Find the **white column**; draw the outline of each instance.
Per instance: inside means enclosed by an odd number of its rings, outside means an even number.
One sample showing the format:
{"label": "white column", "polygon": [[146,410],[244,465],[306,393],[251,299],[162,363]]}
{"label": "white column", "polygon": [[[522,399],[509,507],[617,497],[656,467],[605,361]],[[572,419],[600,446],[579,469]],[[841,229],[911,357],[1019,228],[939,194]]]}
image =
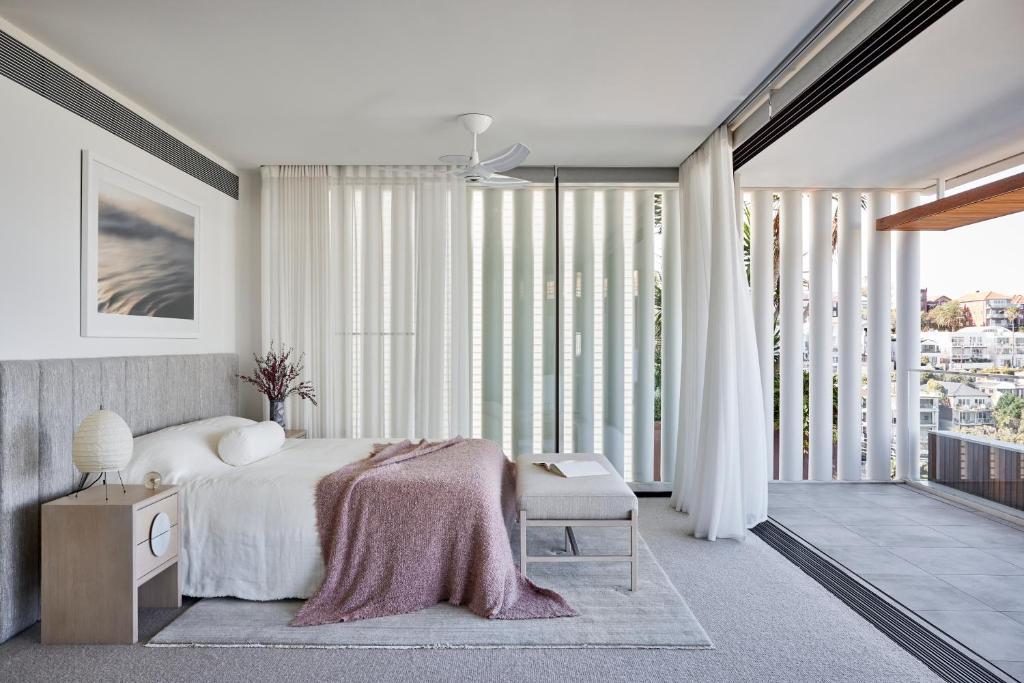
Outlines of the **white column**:
{"label": "white column", "polygon": [[[920,234],[916,232],[901,232],[897,236],[897,304],[896,417],[897,439],[896,478],[902,480],[919,478],[919,434],[920,412],[919,406],[920,374],[908,372],[920,366]],[[893,213],[917,206],[920,200],[920,192],[905,192],[894,195]]]}
{"label": "white column", "polygon": [[573,310],[572,366],[573,400],[572,410],[573,424],[573,451],[580,453],[594,452],[594,379],[593,374],[594,352],[594,304],[593,300],[594,266],[593,217],[594,190],[575,190],[574,195],[574,227],[572,284]]}
{"label": "white column", "polygon": [[865,229],[868,233],[868,271],[867,406],[866,428],[867,432],[867,478],[873,481],[885,481],[891,478],[892,410],[891,389],[891,280],[891,240],[889,232],[875,230],[876,218],[890,214],[890,197],[887,191],[873,191],[868,196]]}
{"label": "white column", "polygon": [[503,441],[503,303],[504,283],[503,260],[502,210],[503,190],[484,190],[483,195],[482,300],[482,407],[481,436],[502,445]]}
{"label": "white column", "polygon": [[416,252],[413,236],[414,223],[411,219],[412,188],[396,184],[391,190],[391,312],[390,331],[393,335],[391,339],[390,388],[390,437],[414,437],[414,415],[415,357],[412,333],[414,329],[415,311],[414,307],[415,297],[414,281]]}
{"label": "white column", "polygon": [[832,349],[832,191],[819,190],[811,193],[811,213],[809,283],[809,328],[808,332],[809,358],[809,480],[830,481],[833,477],[833,423],[834,419]]}
{"label": "white column", "polygon": [[782,191],[780,213],[780,405],[780,480],[801,480],[803,476],[803,382],[802,359],[803,332],[802,327],[803,308],[802,293],[802,192],[795,190]]}
{"label": "white column", "polygon": [[533,334],[533,280],[534,274],[533,251],[533,189],[528,187],[514,192],[514,214],[512,299],[513,303],[512,314],[512,449],[515,456],[534,452],[533,437],[533,349],[534,345]]}
{"label": "white column", "polygon": [[543,420],[541,451],[548,453],[554,452],[555,442],[555,417],[556,395],[558,391],[555,380],[556,365],[559,361],[561,351],[556,345],[556,290],[558,286],[556,275],[557,246],[555,240],[555,190],[547,190],[543,193],[544,209],[543,253],[543,301],[542,305],[543,325],[543,388],[542,392]]}
{"label": "white column", "polygon": [[750,228],[751,278],[755,331],[766,420],[769,455],[768,473],[773,474],[774,412],[775,315],[774,304],[775,285],[774,272],[774,218],[772,208],[772,192],[767,190],[752,191]]}
{"label": "white column", "polygon": [[654,480],[653,461],[654,373],[654,276],[653,232],[654,228],[653,191],[637,191],[635,195],[635,218],[633,251],[634,263],[634,314],[633,343],[634,362],[633,369],[633,481],[648,482]]}
{"label": "white column", "polygon": [[838,240],[837,252],[838,268],[838,386],[839,395],[838,418],[838,479],[848,481],[861,480],[861,454],[862,450],[861,403],[863,332],[861,306],[861,213],[860,192],[845,189],[839,193]]}
{"label": "white column", "polygon": [[[662,421],[661,448],[661,481],[672,481],[675,473],[679,412],[683,334],[681,305],[682,299],[681,239],[680,234],[679,195],[677,190],[666,190],[663,196],[663,280],[662,303],[662,373],[661,409]],[[619,289],[616,295],[621,302],[621,264],[618,271]],[[610,389],[606,384],[605,393],[606,397]],[[621,326],[621,312],[617,323]],[[621,377],[621,363],[617,369]],[[621,394],[617,399],[622,400]]]}
{"label": "white column", "polygon": [[472,379],[473,351],[472,346],[473,274],[472,257],[473,251],[470,215],[469,192],[459,183],[452,186],[450,204],[451,216],[449,245],[450,255],[450,358],[449,422],[447,434],[452,436],[459,435],[468,437],[472,435]]}
{"label": "white column", "polygon": [[362,436],[367,437],[384,437],[384,384],[382,338],[384,276],[383,267],[383,224],[381,206],[381,189],[372,185],[363,191],[362,270],[363,283],[361,300],[362,328],[361,384]]}
{"label": "white column", "polygon": [[603,336],[604,409],[603,453],[620,474],[624,474],[624,316],[623,301],[624,291],[623,224],[623,191],[618,188],[605,191],[604,238],[604,314]]}

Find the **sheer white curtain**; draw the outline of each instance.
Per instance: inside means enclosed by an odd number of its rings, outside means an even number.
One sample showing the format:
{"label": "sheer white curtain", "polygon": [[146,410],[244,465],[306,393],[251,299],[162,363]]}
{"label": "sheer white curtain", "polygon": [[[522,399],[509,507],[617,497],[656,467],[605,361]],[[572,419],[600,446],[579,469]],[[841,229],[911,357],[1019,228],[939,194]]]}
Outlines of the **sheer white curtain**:
{"label": "sheer white curtain", "polygon": [[320,406],[293,399],[287,406],[289,425],[306,428],[313,437],[442,437],[451,434],[469,434],[471,397],[470,298],[471,255],[464,186],[450,177],[445,167],[327,166],[272,166],[263,168],[261,226],[263,343],[285,343],[306,354],[306,376],[317,388]]}
{"label": "sheer white curtain", "polygon": [[680,170],[680,239],[666,239],[666,249],[678,249],[681,253],[665,257],[666,268],[678,266],[682,272],[666,272],[666,286],[676,287],[666,300],[673,308],[662,311],[665,319],[681,321],[681,335],[666,335],[666,342],[678,340],[682,348],[673,350],[681,367],[677,401],[666,403],[666,420],[673,422],[666,431],[676,437],[676,463],[672,504],[685,513],[685,531],[701,538],[742,538],[746,529],[767,518],[767,462],[766,424],[755,343],[751,297],[744,275],[734,187],[729,131],[722,126],[685,161]]}

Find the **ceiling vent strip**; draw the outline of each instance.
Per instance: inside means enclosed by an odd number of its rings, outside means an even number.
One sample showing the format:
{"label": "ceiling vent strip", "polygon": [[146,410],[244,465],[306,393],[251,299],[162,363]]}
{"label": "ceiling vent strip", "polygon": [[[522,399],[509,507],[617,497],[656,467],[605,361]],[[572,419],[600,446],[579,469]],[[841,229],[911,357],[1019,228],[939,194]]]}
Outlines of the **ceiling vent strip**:
{"label": "ceiling vent strip", "polygon": [[237,175],[155,125],[80,78],[34,50],[4,31],[0,31],[0,74],[53,102],[235,199],[239,197],[239,179]]}
{"label": "ceiling vent strip", "polygon": [[734,169],[738,169],[891,55],[963,1],[961,0],[910,0],[901,8],[785,106],[773,115],[770,120],[735,149],[733,156]]}

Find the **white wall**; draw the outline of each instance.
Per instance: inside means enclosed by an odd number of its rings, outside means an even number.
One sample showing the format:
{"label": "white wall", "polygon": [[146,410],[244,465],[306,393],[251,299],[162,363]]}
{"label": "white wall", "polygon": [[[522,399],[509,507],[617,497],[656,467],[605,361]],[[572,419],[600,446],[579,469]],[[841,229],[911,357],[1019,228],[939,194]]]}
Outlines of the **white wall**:
{"label": "white wall", "polygon": [[[258,242],[259,176],[255,171],[241,172],[241,200],[235,200],[6,78],[0,77],[0,359],[14,359],[223,352],[239,352],[244,367],[258,341]],[[202,206],[200,246],[200,335],[198,339],[137,339],[85,338],[80,335],[80,222],[81,152],[84,148]],[[259,402],[243,388],[243,413],[257,413]],[[40,51],[42,47],[11,31]]]}

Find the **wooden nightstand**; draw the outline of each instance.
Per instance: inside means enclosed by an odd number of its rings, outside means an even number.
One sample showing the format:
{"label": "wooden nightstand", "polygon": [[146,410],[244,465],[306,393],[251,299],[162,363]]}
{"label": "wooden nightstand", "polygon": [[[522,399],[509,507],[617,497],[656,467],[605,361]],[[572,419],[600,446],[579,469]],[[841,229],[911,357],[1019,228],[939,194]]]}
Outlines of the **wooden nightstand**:
{"label": "wooden nightstand", "polygon": [[124,494],[119,484],[108,487],[109,500],[105,500],[103,486],[97,485],[79,494],[63,497],[42,505],[41,534],[41,639],[43,643],[133,643],[137,641],[138,607],[181,607],[181,578],[179,572],[181,497],[177,486],[162,486],[154,491],[139,485],[127,486]]}
{"label": "wooden nightstand", "polygon": [[308,432],[304,429],[290,429],[285,431],[286,439],[295,439],[306,438]]}

